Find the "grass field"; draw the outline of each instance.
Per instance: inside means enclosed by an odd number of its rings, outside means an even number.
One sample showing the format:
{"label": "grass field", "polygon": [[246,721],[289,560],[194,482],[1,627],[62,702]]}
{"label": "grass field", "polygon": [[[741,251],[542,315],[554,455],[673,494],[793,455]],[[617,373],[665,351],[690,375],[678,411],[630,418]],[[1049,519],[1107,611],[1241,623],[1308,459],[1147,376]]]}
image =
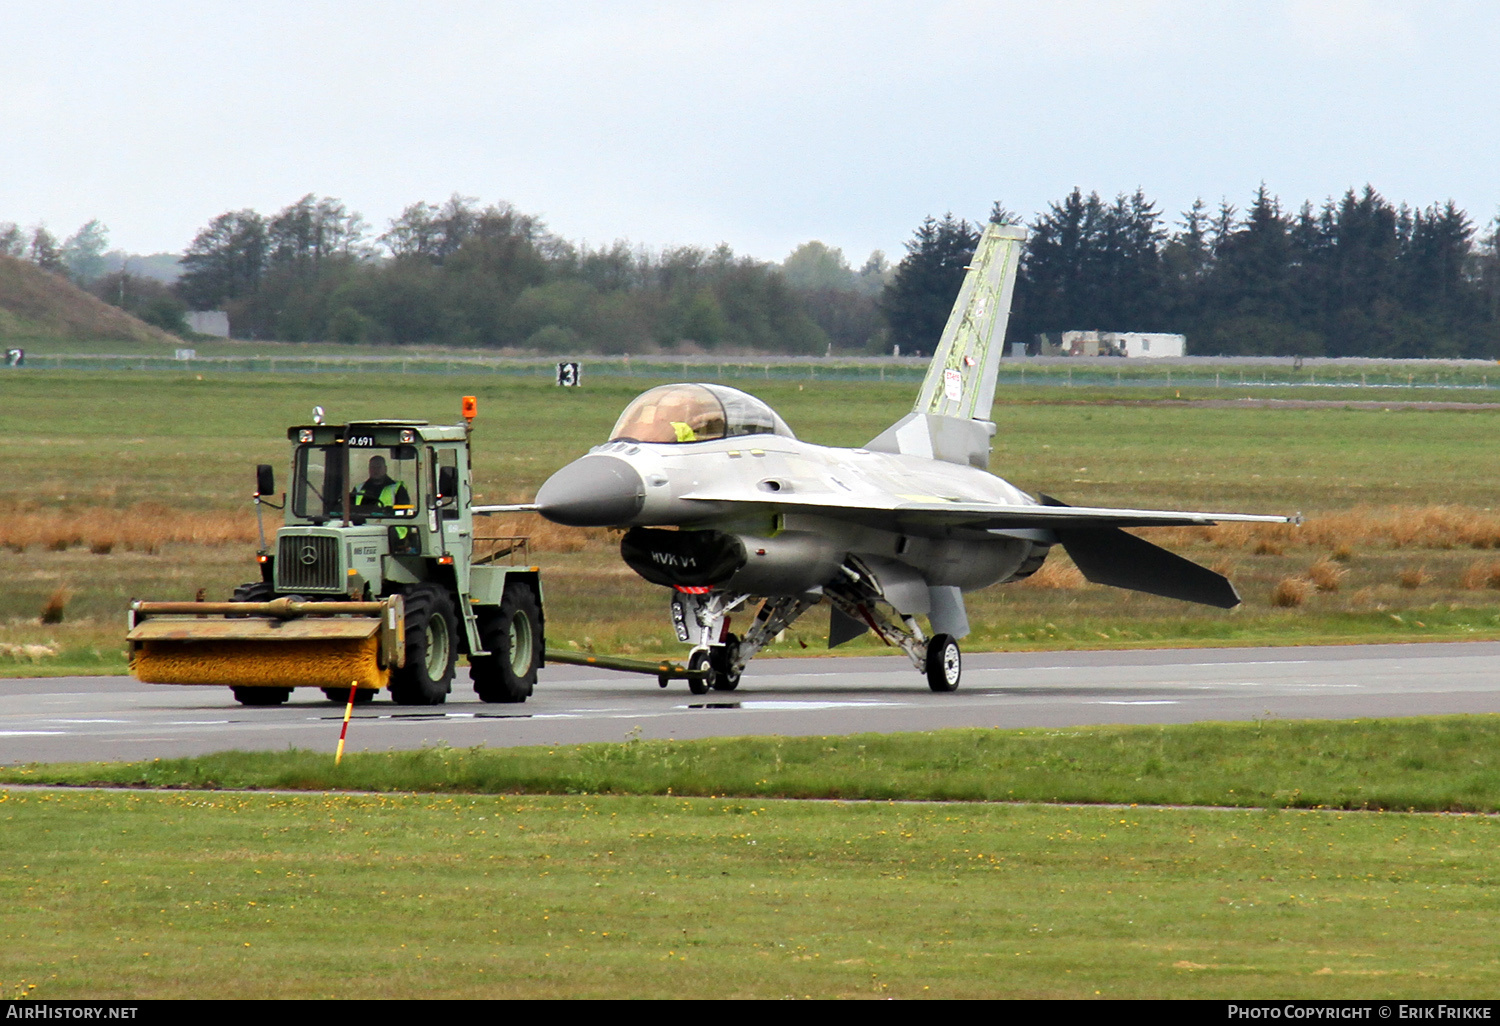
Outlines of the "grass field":
{"label": "grass field", "polygon": [[781,737],[629,742],[506,749],[438,747],[408,752],[352,753],[336,768],[327,754],[308,751],[235,752],[133,763],[93,763],[0,767],[0,783],[251,789],[649,795],[809,799],[1019,801],[1426,811],[1500,812],[1500,716],[1451,716],[1390,720],[1233,723],[1011,730],[975,729],[836,737]]}
{"label": "grass field", "polygon": [[[1498,717],[1449,717],[1426,720],[1193,726],[596,745],[524,752],[447,751],[359,757],[332,775],[326,754],[225,755],[140,766],[10,769],[8,779],[150,779],[153,783],[434,787],[435,793],[288,793],[0,789],[0,941],[0,995],[7,997],[885,997],[1492,998],[1500,981],[1492,927],[1500,906],[1500,822],[1493,816],[1278,809],[1295,801],[1494,808]],[[787,801],[767,793],[1069,798],[1113,807],[938,801]],[[1134,799],[1262,805],[1241,809],[1136,807]],[[668,780],[717,796],[641,795]]]}
{"label": "grass field", "polygon": [[[1489,716],[1387,722],[956,732],[892,737],[758,739],[357,755],[333,772],[327,757],[289,751],[117,766],[6,768],[0,780],[303,788],[300,793],[46,791],[0,787],[0,997],[732,997],[1493,997],[1500,975],[1493,939],[1500,870],[1495,817],[1353,809],[1500,809],[1500,726]],[[1227,614],[1087,585],[1058,557],[1029,583],[972,594],[969,650],[1500,638],[1500,528],[1493,410],[1224,408],[1233,389],[1129,389],[1002,388],[994,469],[1023,488],[1079,503],[1307,513],[1305,527],[1162,531],[1147,536],[1232,575],[1247,603]],[[285,429],[322,403],[336,420],[388,415],[455,421],[459,394],[479,394],[475,463],[482,500],[525,500],[553,469],[602,439],[624,403],[654,381],[595,378],[575,393],[523,378],[466,384],[462,377],[24,372],[0,377],[0,674],[118,671],[127,599],[220,597],[249,576],[256,529],[246,501],[257,461],[285,465]],[[539,543],[553,644],[642,653],[673,652],[660,594],[617,563],[612,535],[516,523]],[[771,381],[755,387],[806,440],[861,444],[910,407],[910,385]],[[1484,399],[1451,392],[1303,388],[1250,393],[1331,399]],[[820,652],[827,614],[807,618],[780,650]],[[1118,803],[1118,807],[1013,804],[1019,801]]]}
{"label": "grass field", "polygon": [[[1500,454],[1489,442],[1497,410],[1229,408],[1207,402],[1234,397],[1231,389],[1116,390],[1005,388],[999,394],[994,470],[1021,486],[1079,503],[1306,513],[1305,527],[1147,532],[1148,536],[1231,575],[1247,603],[1229,614],[1085,584],[1059,552],[1032,582],[971,594],[971,649],[1500,638],[1500,515],[1493,506]],[[397,415],[456,421],[458,395],[477,391],[476,480],[483,501],[525,500],[553,470],[604,438],[622,406],[649,380],[597,378],[575,392],[530,379],[487,380],[468,386],[461,377],[100,374],[28,371],[6,374],[0,413],[0,463],[9,471],[0,518],[0,673],[120,672],[123,613],[129,598],[221,597],[250,576],[256,535],[248,500],[254,463],[286,464],[285,427],[306,420],[316,402],[337,419]],[[497,530],[533,534],[546,574],[550,627],[555,644],[645,654],[677,652],[663,611],[666,599],[615,560],[611,533],[565,531],[526,517]],[[854,446],[873,436],[911,404],[908,384],[772,381],[755,386],[806,440]],[[813,654],[825,646],[826,612],[805,618],[780,650]],[[1374,389],[1296,389],[1288,394],[1339,399],[1390,399]],[[47,604],[61,605],[62,622],[38,623]],[[879,644],[866,638],[839,651],[870,652]],[[1453,399],[1454,393],[1415,390],[1412,397]]]}

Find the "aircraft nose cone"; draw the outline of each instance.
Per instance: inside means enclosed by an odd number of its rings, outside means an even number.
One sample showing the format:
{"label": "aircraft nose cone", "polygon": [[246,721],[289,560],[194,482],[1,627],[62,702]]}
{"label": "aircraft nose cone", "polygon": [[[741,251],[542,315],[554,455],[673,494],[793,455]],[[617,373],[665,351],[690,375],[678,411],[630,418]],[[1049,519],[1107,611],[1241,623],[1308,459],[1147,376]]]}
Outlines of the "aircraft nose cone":
{"label": "aircraft nose cone", "polygon": [[615,457],[602,455],[589,455],[574,461],[553,474],[542,486],[535,497],[540,514],[559,524],[582,527],[618,525],[628,521],[643,509],[645,494],[644,482],[631,465]]}

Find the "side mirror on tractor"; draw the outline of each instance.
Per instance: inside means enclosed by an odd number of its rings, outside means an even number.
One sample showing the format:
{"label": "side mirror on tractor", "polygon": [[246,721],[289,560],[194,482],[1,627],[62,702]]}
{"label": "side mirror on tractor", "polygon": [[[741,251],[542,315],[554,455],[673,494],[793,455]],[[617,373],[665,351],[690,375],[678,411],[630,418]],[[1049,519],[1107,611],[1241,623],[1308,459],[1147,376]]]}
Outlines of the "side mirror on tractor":
{"label": "side mirror on tractor", "polygon": [[275,492],[274,466],[267,464],[259,464],[256,469],[256,495],[261,496],[274,496]]}

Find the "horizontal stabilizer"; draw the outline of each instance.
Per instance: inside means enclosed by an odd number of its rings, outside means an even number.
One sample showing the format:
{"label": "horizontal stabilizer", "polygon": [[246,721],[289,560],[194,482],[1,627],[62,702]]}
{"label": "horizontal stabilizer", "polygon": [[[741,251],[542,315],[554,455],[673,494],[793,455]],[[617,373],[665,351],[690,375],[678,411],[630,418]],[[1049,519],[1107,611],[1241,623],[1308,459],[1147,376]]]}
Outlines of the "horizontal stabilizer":
{"label": "horizontal stabilizer", "polygon": [[[1227,609],[1238,605],[1241,601],[1231,582],[1220,574],[1117,528],[1106,527],[1075,530],[1055,530],[1058,539],[1086,579],[1094,583]],[[1043,495],[1044,501],[1057,505],[1057,501]]]}

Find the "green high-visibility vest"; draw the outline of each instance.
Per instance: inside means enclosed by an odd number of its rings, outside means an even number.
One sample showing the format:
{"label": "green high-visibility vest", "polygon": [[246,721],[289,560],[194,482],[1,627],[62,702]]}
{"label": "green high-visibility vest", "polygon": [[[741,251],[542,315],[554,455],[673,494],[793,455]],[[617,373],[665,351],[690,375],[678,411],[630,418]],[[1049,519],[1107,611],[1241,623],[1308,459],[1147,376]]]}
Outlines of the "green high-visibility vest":
{"label": "green high-visibility vest", "polygon": [[[388,507],[394,506],[397,491],[405,487],[403,482],[392,480],[389,484],[385,485],[374,500],[373,504]],[[369,496],[363,491],[364,485],[362,485],[360,495],[366,502],[370,501]]]}
{"label": "green high-visibility vest", "polygon": [[[384,486],[375,500],[374,505],[389,507],[394,507],[397,492],[404,487],[404,483],[398,480],[393,480],[388,484]],[[399,525],[396,529],[396,536],[403,540],[408,536],[410,528]],[[368,501],[368,497],[363,491],[364,485],[362,485],[360,495]]]}

